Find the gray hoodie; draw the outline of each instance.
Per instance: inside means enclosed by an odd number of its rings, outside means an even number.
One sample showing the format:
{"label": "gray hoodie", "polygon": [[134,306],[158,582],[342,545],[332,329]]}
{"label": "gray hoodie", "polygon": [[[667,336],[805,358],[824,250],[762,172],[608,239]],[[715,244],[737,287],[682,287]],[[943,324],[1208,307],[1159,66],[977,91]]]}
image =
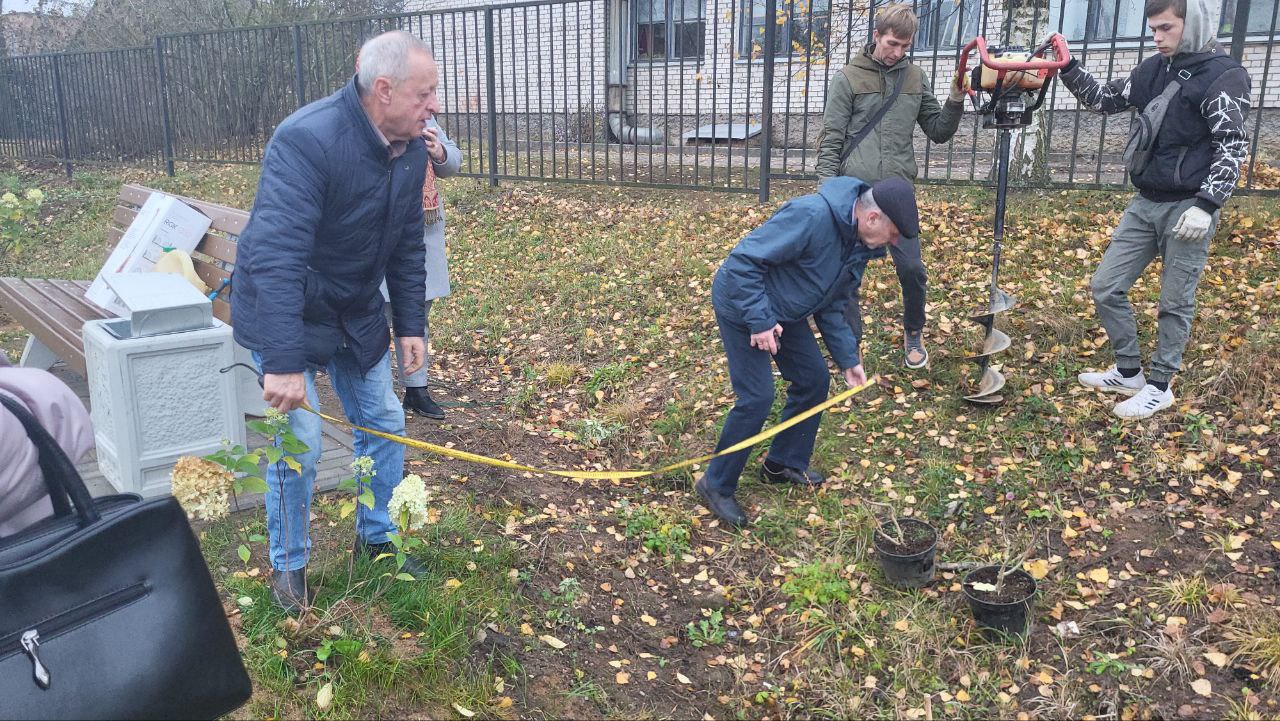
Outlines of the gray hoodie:
{"label": "gray hoodie", "polygon": [[1207,0],[1187,0],[1187,11],[1183,35],[1178,47],[1178,54],[1209,52],[1213,50],[1217,43],[1216,39],[1219,26],[1219,10],[1218,3]]}

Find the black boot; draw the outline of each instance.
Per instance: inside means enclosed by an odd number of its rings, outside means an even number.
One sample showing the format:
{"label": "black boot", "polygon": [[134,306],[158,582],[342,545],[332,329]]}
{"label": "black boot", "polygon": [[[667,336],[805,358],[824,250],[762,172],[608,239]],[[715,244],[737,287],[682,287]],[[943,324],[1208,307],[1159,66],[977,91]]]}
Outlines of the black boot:
{"label": "black boot", "polygon": [[433,400],[425,387],[406,387],[403,403],[404,408],[429,419],[442,420],[445,416],[443,409]]}
{"label": "black boot", "polygon": [[774,484],[789,484],[801,486],[820,486],[826,481],[819,473],[811,469],[801,471],[797,469],[775,464],[766,460],[763,464],[761,470],[761,478],[764,482]]}
{"label": "black boot", "polygon": [[718,518],[734,528],[739,528],[749,524],[749,519],[732,495],[726,495],[710,489],[705,486],[701,479],[695,485],[695,490],[702,500],[705,506]]}
{"label": "black boot", "polygon": [[309,603],[306,575],[306,567],[291,571],[274,570],[271,582],[271,597],[274,603],[288,614],[297,614],[307,607]]}
{"label": "black boot", "polygon": [[[363,554],[372,559],[384,554],[389,554],[393,557],[398,553],[398,549],[390,542],[375,544],[365,543],[362,539],[357,539],[355,547],[356,554]],[[412,575],[415,579],[419,579],[429,571],[423,562],[407,554],[405,562],[400,571]],[[383,560],[392,561],[393,559],[389,558]]]}

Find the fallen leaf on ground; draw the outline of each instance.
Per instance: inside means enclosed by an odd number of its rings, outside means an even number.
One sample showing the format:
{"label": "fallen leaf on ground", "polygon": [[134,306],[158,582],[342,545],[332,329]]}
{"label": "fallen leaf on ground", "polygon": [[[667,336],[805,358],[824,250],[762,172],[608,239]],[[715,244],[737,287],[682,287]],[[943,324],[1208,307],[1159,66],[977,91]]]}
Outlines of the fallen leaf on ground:
{"label": "fallen leaf on ground", "polygon": [[334,693],[332,683],[327,683],[322,686],[317,694],[315,701],[318,710],[325,711],[332,705]]}

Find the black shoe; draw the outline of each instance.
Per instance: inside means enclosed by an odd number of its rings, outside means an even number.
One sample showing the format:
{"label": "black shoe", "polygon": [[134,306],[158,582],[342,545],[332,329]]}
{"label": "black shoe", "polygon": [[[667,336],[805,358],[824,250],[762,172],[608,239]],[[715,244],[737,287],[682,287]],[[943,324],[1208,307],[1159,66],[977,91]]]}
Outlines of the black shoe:
{"label": "black shoe", "polygon": [[306,577],[306,567],[291,571],[283,571],[275,570],[272,576],[270,588],[272,601],[288,614],[297,614],[309,605],[309,600]]}
{"label": "black shoe", "polygon": [[775,464],[765,460],[761,468],[760,476],[762,481],[772,484],[786,484],[815,487],[821,485],[825,482],[825,478],[815,471],[810,469],[804,471]]}
{"label": "black shoe", "polygon": [[702,500],[705,506],[718,518],[733,527],[738,528],[748,525],[750,521],[733,496],[719,493],[706,488],[701,480],[695,484],[695,490]]}
{"label": "black shoe", "polygon": [[412,411],[416,414],[430,419],[441,420],[445,418],[445,414],[442,408],[433,400],[425,387],[406,387],[405,395],[403,401],[403,408]]}
{"label": "black shoe", "polygon": [[[372,559],[384,554],[389,554],[393,557],[398,553],[398,549],[390,542],[375,544],[366,543],[362,540],[356,540],[356,553],[363,553]],[[407,555],[405,562],[399,571],[413,575],[417,580],[428,572],[427,566],[411,555]],[[385,560],[394,560],[390,558]]]}

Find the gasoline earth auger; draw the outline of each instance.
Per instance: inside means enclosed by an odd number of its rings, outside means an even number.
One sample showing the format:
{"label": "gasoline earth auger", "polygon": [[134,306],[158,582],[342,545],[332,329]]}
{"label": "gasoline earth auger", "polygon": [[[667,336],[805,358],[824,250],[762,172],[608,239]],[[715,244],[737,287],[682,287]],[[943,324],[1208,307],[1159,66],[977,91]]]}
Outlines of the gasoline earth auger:
{"label": "gasoline earth auger", "polygon": [[[980,376],[976,390],[964,396],[965,400],[981,404],[997,404],[1003,401],[1000,391],[1006,383],[1003,373],[991,367],[991,356],[1010,348],[1010,336],[994,327],[995,316],[1016,306],[1016,297],[1000,289],[998,284],[1004,228],[1011,136],[1012,129],[1030,126],[1035,111],[1043,104],[1052,79],[1071,59],[1063,35],[1055,34],[1032,53],[1020,47],[993,48],[989,51],[984,38],[976,37],[965,46],[960,56],[958,75],[966,80],[968,94],[982,118],[983,128],[998,130],[998,151],[997,190],[992,252],[992,268],[987,310],[971,316],[972,321],[984,326],[985,334],[981,351],[970,358],[978,364]],[[968,77],[968,56],[976,46],[981,61]],[[1054,59],[1047,59],[1046,54],[1051,51]]]}

